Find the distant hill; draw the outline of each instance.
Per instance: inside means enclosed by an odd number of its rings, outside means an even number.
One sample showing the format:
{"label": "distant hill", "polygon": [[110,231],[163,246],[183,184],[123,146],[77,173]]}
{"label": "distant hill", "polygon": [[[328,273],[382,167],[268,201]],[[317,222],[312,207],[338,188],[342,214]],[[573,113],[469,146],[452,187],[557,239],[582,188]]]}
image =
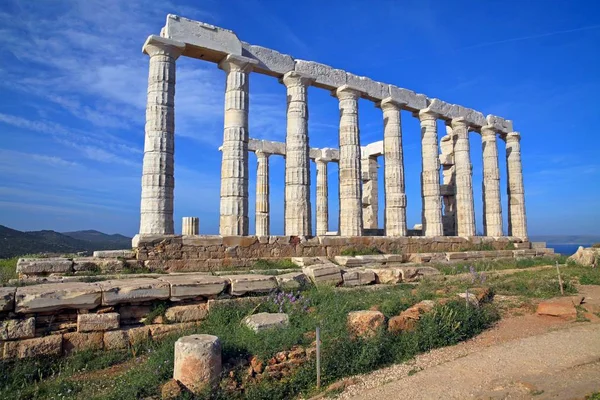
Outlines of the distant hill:
{"label": "distant hill", "polygon": [[587,244],[600,243],[600,235],[531,235],[530,238],[531,241],[537,241],[546,242],[550,244],[574,244],[578,245]]}
{"label": "distant hill", "polygon": [[92,230],[80,231],[61,233],[50,230],[35,231],[25,232],[16,230],[0,225],[0,258],[7,258],[26,254],[49,253],[62,253],[91,252],[96,250],[119,249],[127,249],[131,247],[131,238],[118,234],[110,235]]}

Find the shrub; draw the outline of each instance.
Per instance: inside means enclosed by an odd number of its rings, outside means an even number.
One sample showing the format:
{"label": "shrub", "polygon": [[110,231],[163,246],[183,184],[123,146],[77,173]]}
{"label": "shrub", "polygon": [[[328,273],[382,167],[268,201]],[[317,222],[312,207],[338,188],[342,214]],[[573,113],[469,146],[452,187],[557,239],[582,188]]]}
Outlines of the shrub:
{"label": "shrub", "polygon": [[19,257],[14,257],[7,259],[0,259],[0,285],[7,284],[10,279],[17,279],[16,267],[17,261]]}
{"label": "shrub", "polygon": [[341,255],[344,256],[370,255],[376,255],[383,254],[383,252],[377,248],[375,247],[351,247],[345,249],[341,251]]}

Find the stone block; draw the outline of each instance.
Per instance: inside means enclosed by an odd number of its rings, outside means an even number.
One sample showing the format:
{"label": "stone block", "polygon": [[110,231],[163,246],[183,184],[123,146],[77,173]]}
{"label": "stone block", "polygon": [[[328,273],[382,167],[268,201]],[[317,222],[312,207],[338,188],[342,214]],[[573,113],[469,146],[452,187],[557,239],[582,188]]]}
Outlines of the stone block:
{"label": "stone block", "polygon": [[521,250],[513,250],[513,254],[515,258],[522,257],[532,257],[536,256],[536,250],[532,249],[523,249]]}
{"label": "stone block", "polygon": [[65,258],[22,258],[18,260],[16,269],[17,273],[29,275],[54,274],[72,272],[72,268],[73,264],[72,260]]}
{"label": "stone block", "polygon": [[491,115],[487,115],[486,120],[488,125],[492,125],[496,130],[498,132],[507,134],[513,132],[513,123],[511,120],[507,120],[503,118],[497,116]]}
{"label": "stone block", "polygon": [[302,72],[316,79],[313,86],[330,90],[334,90],[346,84],[347,79],[346,72],[342,70],[333,68],[329,66],[315,62],[295,59],[295,71]]}
{"label": "stone block", "polygon": [[372,284],[376,281],[376,277],[374,272],[370,270],[354,269],[343,271],[343,282],[344,286],[359,286]]}
{"label": "stone block", "polygon": [[129,279],[111,280],[99,282],[102,292],[102,305],[114,305],[122,303],[132,303],[157,300],[167,300],[170,296],[170,284],[156,279],[144,278],[138,279]]}
{"label": "stone block", "polygon": [[120,316],[120,322],[123,323],[140,322],[144,319],[145,316],[151,312],[152,307],[148,305],[121,305],[118,309]]}
{"label": "stone block", "polygon": [[199,304],[178,306],[174,306],[167,309],[164,315],[169,322],[177,322],[175,323],[200,321],[206,318],[208,314],[208,303]]}
{"label": "stone block", "polygon": [[388,86],[389,85],[374,81],[368,77],[360,76],[355,75],[350,73],[346,73],[346,84],[361,91],[363,94],[362,96],[372,101],[380,101],[385,98],[389,96]]}
{"label": "stone block", "polygon": [[168,275],[159,277],[158,280],[166,282],[170,285],[170,301],[177,301],[195,298],[200,296],[205,297],[212,297],[217,295],[224,291],[227,284],[227,280],[223,278],[209,275],[191,274],[187,274],[183,275]]}
{"label": "stone block", "polygon": [[465,252],[447,252],[446,255],[446,259],[447,261],[458,260],[466,260],[467,258],[467,253]]}
{"label": "stone block", "polygon": [[203,235],[199,236],[182,236],[182,244],[185,246],[203,247],[214,246],[219,246],[223,244],[223,240],[221,236],[207,235]]}
{"label": "stone block", "polygon": [[389,95],[396,102],[404,104],[403,107],[409,110],[418,112],[419,110],[427,108],[428,103],[426,95],[419,94],[407,89],[402,88],[392,85],[388,85]]}
{"label": "stone block", "polygon": [[0,322],[0,340],[11,340],[33,338],[35,335],[35,317],[31,317],[21,320],[17,320],[13,319]]}
{"label": "stone block", "polygon": [[546,242],[531,242],[531,248],[534,249],[546,249]]}
{"label": "stone block", "polygon": [[536,313],[539,315],[545,315],[559,317],[565,319],[575,319],[577,315],[576,306],[579,306],[583,301],[582,297],[576,296],[574,297],[568,297],[544,301],[538,304]]}
{"label": "stone block", "polygon": [[[372,262],[371,260],[363,258],[359,258],[358,256],[335,256],[334,259],[335,263],[336,263],[341,266],[348,267],[352,267],[363,266],[368,264]],[[384,260],[384,258],[381,259]]]}
{"label": "stone block", "polygon": [[309,280],[305,274],[301,272],[293,272],[291,273],[282,274],[276,276],[278,286],[282,289],[289,290],[298,289],[308,284]]}
{"label": "stone block", "polygon": [[385,316],[379,311],[364,310],[360,311],[355,311],[348,313],[347,320],[347,326],[350,333],[354,337],[368,338],[376,335],[379,329],[383,327],[385,323]]}
{"label": "stone block", "polygon": [[148,325],[150,336],[153,340],[157,340],[162,339],[169,335],[177,332],[181,332],[195,327],[198,325],[194,322],[187,322],[183,323],[178,323],[166,325],[160,324],[152,325]]}
{"label": "stone block", "polygon": [[337,285],[343,282],[340,268],[336,265],[332,263],[328,263],[326,264],[308,266],[303,268],[303,273],[310,278],[313,283],[318,284],[326,284]]}
{"label": "stone block", "polygon": [[203,335],[192,335],[180,338],[175,343],[174,366],[173,378],[184,386],[189,391],[194,394],[199,394],[218,384],[222,370],[222,365],[221,344],[219,338],[215,336],[202,334]]}
{"label": "stone block", "polygon": [[17,287],[0,287],[0,311],[13,311],[15,305],[14,300]]}
{"label": "stone block", "polygon": [[150,326],[140,326],[142,327],[137,327],[126,329],[129,345],[135,346],[136,345],[144,342],[150,339]]}
{"label": "stone block", "polygon": [[290,71],[293,71],[295,67],[294,59],[289,55],[280,53],[274,50],[259,46],[253,45],[242,41],[242,54],[243,56],[255,59],[259,63],[253,68],[258,72],[268,75],[279,77]]}
{"label": "stone block", "polygon": [[106,331],[119,329],[120,325],[120,314],[112,312],[111,313],[93,314],[94,313],[84,314],[78,314],[77,319],[77,332],[87,332]]}
{"label": "stone block", "polygon": [[62,334],[62,346],[63,354],[68,355],[81,351],[91,350],[95,351],[103,349],[103,338],[104,334],[101,332],[86,333],[72,332]]}
{"label": "stone block", "polygon": [[322,264],[328,260],[323,261],[323,257],[291,257],[291,261],[295,264],[301,267],[313,265],[318,264]]}
{"label": "stone block", "polygon": [[93,251],[93,257],[98,258],[116,258],[131,259],[135,258],[135,251],[128,249],[130,250],[111,250]]}
{"label": "stone block", "polygon": [[249,293],[260,293],[269,292],[272,290],[277,288],[277,281],[274,276],[251,274],[246,274],[242,275],[232,275],[222,276],[230,282],[230,295],[239,296]]}
{"label": "stone block", "polygon": [[[191,56],[195,56],[200,57],[201,54],[205,54],[204,59],[214,62],[219,62],[224,56],[229,54],[242,56],[242,43],[233,31],[228,30],[208,24],[169,14],[167,17],[164,33],[165,37],[187,44],[184,54]],[[198,53],[192,51],[194,49],[188,49],[188,45],[192,45],[206,51]]]}
{"label": "stone block", "polygon": [[94,283],[64,282],[66,283],[54,283],[20,287],[17,289],[15,297],[15,311],[18,313],[35,313],[53,311],[57,311],[63,309],[78,309],[87,310],[92,309],[100,305],[102,296],[101,287]]}
{"label": "stone block", "polygon": [[88,271],[96,271],[100,269],[99,263],[99,259],[92,257],[82,257],[78,258],[73,258],[73,269],[75,272]]}
{"label": "stone block", "polygon": [[260,313],[245,317],[242,322],[244,324],[249,328],[256,332],[259,332],[271,329],[278,328],[283,328],[289,326],[289,318],[287,314],[283,313]]}
{"label": "stone block", "polygon": [[62,352],[62,335],[49,335],[49,336],[4,343],[4,358],[28,358],[40,356],[59,356]]}
{"label": "stone block", "polygon": [[127,331],[123,330],[117,330],[115,331],[110,331],[104,332],[103,337],[103,345],[106,350],[111,350],[128,348],[129,344],[129,340]]}
{"label": "stone block", "polygon": [[402,270],[398,268],[394,267],[388,268],[368,268],[367,270],[375,273],[376,283],[381,284],[396,284],[402,282]]}

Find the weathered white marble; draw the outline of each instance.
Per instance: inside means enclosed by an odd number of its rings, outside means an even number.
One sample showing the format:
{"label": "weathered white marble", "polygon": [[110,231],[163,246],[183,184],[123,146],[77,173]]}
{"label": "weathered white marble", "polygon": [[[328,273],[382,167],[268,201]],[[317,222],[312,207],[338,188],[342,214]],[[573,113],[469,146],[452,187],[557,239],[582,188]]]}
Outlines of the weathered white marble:
{"label": "weathered white marble", "polygon": [[502,211],[500,189],[500,181],[498,151],[497,144],[496,131],[493,125],[487,125],[481,128],[483,162],[483,181],[482,185],[483,191],[483,223],[484,235],[489,236],[498,237],[503,235],[502,222]]}
{"label": "weathered white marble", "polygon": [[257,159],[256,199],[255,213],[256,236],[269,236],[270,232],[270,219],[269,188],[269,154],[261,150],[255,152]]}
{"label": "weathered white marble", "polygon": [[222,150],[220,210],[220,235],[225,236],[243,236],[248,235],[249,228],[248,211],[248,141],[249,73],[256,61],[245,57],[229,55],[219,63],[219,67],[226,72],[225,112],[224,121],[224,136]]}
{"label": "weathered white marble", "polygon": [[146,41],[143,47],[143,52],[150,56],[146,114],[144,154],[142,175],[140,234],[174,234],[173,213],[174,167],[174,108],[176,67],[175,62],[185,48],[185,44],[172,40],[152,35]]}
{"label": "weathered white marble", "polygon": [[292,71],[285,74],[282,80],[287,89],[287,118],[286,141],[285,190],[285,236],[312,236],[310,193],[310,172],[307,93],[308,87],[315,79],[308,75],[296,71]]}
{"label": "weathered white marble", "polygon": [[380,101],[384,98],[389,96],[389,85],[375,81],[367,77],[362,76],[358,76],[350,73],[346,73],[346,84],[361,91],[361,96],[372,101]]}
{"label": "weathered white marble", "polygon": [[454,147],[456,135],[454,135],[451,127],[446,126],[447,134],[441,138],[440,143],[441,154],[439,155],[441,165],[443,169],[442,173],[443,183],[440,187],[443,202],[444,210],[442,217],[444,236],[456,236],[456,190],[455,186],[456,180],[455,172],[456,172],[454,161]]}
{"label": "weathered white marble", "polygon": [[315,79],[313,86],[326,89],[333,90],[346,84],[347,78],[345,71],[331,67],[327,65],[315,62],[296,59],[295,62],[295,71],[307,74]]}
{"label": "weathered white marble", "polygon": [[418,113],[421,125],[422,150],[422,171],[421,176],[422,198],[423,205],[422,212],[423,236],[429,237],[442,236],[443,232],[441,206],[439,174],[439,166],[437,132],[437,121],[438,115],[426,108]]}
{"label": "weathered white marble", "polygon": [[199,235],[199,218],[197,217],[182,217],[182,235],[190,236],[195,235]]}
{"label": "weathered white marble", "polygon": [[360,140],[358,118],[358,99],[360,95],[359,91],[347,85],[338,88],[334,93],[339,100],[340,117],[339,134],[339,150],[340,154],[339,169],[339,187],[340,205],[339,209],[340,235],[345,236],[362,236],[362,210],[361,197],[362,199],[360,164]]}
{"label": "weathered white marble", "polygon": [[388,85],[389,95],[393,100],[399,104],[403,104],[403,107],[409,110],[417,112],[422,109],[427,108],[428,102],[427,96],[422,94],[418,94],[413,91],[392,85]]}
{"label": "weathered white marble", "polygon": [[472,165],[470,159],[470,149],[467,124],[464,117],[453,118],[451,122],[453,133],[456,137],[454,148],[454,154],[456,173],[456,205],[457,227],[457,235],[465,237],[476,236],[475,223],[474,206],[472,182]]}
{"label": "weathered white marble", "polygon": [[513,132],[513,122],[497,116],[491,115],[487,115],[486,120],[488,125],[490,125],[494,127],[496,131],[502,133],[507,134]]}
{"label": "weathered white marble", "polygon": [[376,158],[367,156],[366,158],[363,152],[361,159],[361,170],[362,192],[362,207],[363,229],[378,229],[378,170],[379,166]]}
{"label": "weathered white marble", "polygon": [[509,216],[508,235],[523,238],[527,238],[527,230],[525,208],[524,190],[520,146],[521,135],[517,132],[511,132],[505,136],[506,144],[507,170],[508,180],[508,210]]}
{"label": "weathered white marble", "polygon": [[294,59],[289,55],[280,53],[274,50],[260,46],[252,45],[246,42],[242,42],[243,47],[242,52],[243,56],[255,59],[259,63],[255,66],[254,70],[261,73],[277,77],[281,77],[286,73],[294,70],[295,66]]}
{"label": "weathered white marble", "polygon": [[316,236],[322,236],[326,234],[328,230],[328,186],[327,165],[327,161],[321,158],[315,158],[316,170]]}

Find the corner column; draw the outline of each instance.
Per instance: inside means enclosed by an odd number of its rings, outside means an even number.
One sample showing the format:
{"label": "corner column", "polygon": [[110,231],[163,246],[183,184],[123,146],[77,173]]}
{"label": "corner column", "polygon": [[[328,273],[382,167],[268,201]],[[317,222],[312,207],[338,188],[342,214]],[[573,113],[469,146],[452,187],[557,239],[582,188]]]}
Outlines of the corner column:
{"label": "corner column", "polygon": [[362,236],[363,223],[362,218],[362,200],[361,177],[360,142],[358,118],[358,99],[361,92],[344,84],[333,93],[339,100],[340,117],[339,134],[339,194],[340,198],[339,213],[340,236]]}
{"label": "corner column", "polygon": [[402,104],[397,102],[390,98],[386,98],[375,106],[382,108],[384,121],[384,166],[385,216],[384,227],[386,236],[407,236],[406,215],[406,202],[404,172],[402,140],[401,115],[401,108]]}
{"label": "corner column", "polygon": [[315,158],[316,170],[316,235],[319,236],[325,235],[328,230],[328,186],[327,165],[327,161],[321,158]]}
{"label": "corner column", "polygon": [[248,235],[249,228],[248,211],[248,142],[249,138],[248,127],[249,89],[249,73],[256,61],[246,57],[229,55],[219,63],[219,68],[223,69],[226,73],[225,111],[224,118],[224,136],[222,150],[220,209],[220,236],[243,236]]}
{"label": "corner column", "polygon": [[140,222],[140,234],[174,234],[173,210],[174,196],[174,107],[176,72],[176,60],[184,50],[185,44],[172,40],[152,35],[146,41],[143,47],[143,52],[150,56],[147,98],[141,197]]}
{"label": "corner column", "polygon": [[261,150],[255,152],[257,159],[256,199],[255,213],[256,236],[269,236],[270,232],[269,228],[270,224],[269,209],[270,211],[269,200],[269,154]]}
{"label": "corner column", "polygon": [[308,125],[307,88],[314,79],[302,73],[291,71],[283,75],[282,82],[287,87],[287,117],[285,171],[285,235],[292,236],[312,236],[312,219],[310,199],[310,167],[309,148]]}
{"label": "corner column", "polygon": [[484,213],[483,220],[484,236],[498,237],[503,235],[502,222],[502,212],[500,190],[500,179],[497,141],[495,127],[488,125],[481,128],[483,160],[483,180],[482,184],[483,200],[483,209]]}
{"label": "corner column", "polygon": [[464,237],[471,237],[476,235],[475,225],[474,204],[472,182],[472,166],[470,158],[470,148],[467,124],[463,117],[452,119],[451,126],[456,139],[454,149],[456,185],[456,205],[457,227],[457,235]]}
{"label": "corner column", "polygon": [[441,205],[439,170],[440,166],[438,152],[437,127],[437,114],[428,109],[420,110],[418,115],[421,125],[422,149],[422,167],[421,180],[422,200],[423,204],[422,209],[422,214],[423,236],[429,237],[442,236],[443,232]]}
{"label": "corner column", "polygon": [[509,221],[508,232],[509,236],[513,236],[521,238],[527,238],[527,232],[525,206],[524,190],[520,144],[521,135],[517,132],[512,132],[506,135],[506,150],[507,164],[508,186],[508,203]]}

